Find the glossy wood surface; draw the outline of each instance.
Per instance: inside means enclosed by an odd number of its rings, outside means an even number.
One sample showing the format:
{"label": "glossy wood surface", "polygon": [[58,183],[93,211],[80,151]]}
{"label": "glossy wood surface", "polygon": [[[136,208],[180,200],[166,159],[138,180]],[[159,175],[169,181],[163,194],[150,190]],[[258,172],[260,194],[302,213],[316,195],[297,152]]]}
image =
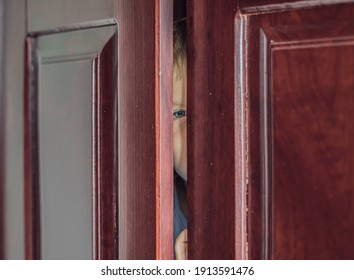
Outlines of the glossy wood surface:
{"label": "glossy wood surface", "polygon": [[317,7],[330,5],[337,4],[350,3],[353,1],[351,0],[294,0],[238,0],[238,7],[240,12],[247,13],[266,13],[271,11],[275,11],[279,12],[288,10],[293,9],[307,9],[312,7],[316,8]]}
{"label": "glossy wood surface", "polygon": [[38,59],[36,55],[36,46],[32,39],[33,38],[28,38],[26,43],[25,74],[24,112],[24,180],[24,195],[25,203],[24,207],[25,211],[25,229],[24,233],[25,237],[25,253],[26,259],[40,259],[40,216],[39,209],[40,205],[39,198],[39,181],[38,142],[38,126],[36,104],[37,104],[38,82],[38,67],[35,67],[31,72],[32,63],[37,63]]}
{"label": "glossy wood surface", "polygon": [[[8,105],[5,113],[9,123],[4,126],[6,130],[5,144],[7,152],[5,192],[7,223],[5,227],[7,234],[7,242],[6,257],[24,258],[22,244],[26,244],[26,258],[40,258],[41,241],[39,188],[38,148],[40,144],[36,126],[38,121],[36,95],[38,80],[37,53],[45,63],[57,63],[62,59],[92,59],[94,88],[93,124],[94,138],[92,159],[94,179],[93,184],[94,209],[93,222],[95,257],[105,259],[118,258],[118,238],[121,244],[120,257],[140,259],[173,259],[172,220],[173,196],[172,115],[172,39],[173,1],[115,1],[111,0],[97,1],[66,0],[52,1],[30,0],[26,2],[15,0],[8,5],[7,34],[11,35],[6,42],[17,42],[13,55],[8,56],[6,67],[7,91],[11,91],[11,96],[7,94]],[[103,43],[98,30],[98,37],[94,37],[74,36],[69,40],[63,40],[60,34],[89,30],[112,24],[113,16],[119,28],[119,33]],[[14,73],[22,73],[18,66],[26,73],[24,85],[15,82]],[[117,38],[120,43],[119,71],[117,71]],[[24,15],[14,24],[16,7]],[[120,183],[120,201],[117,190],[118,170]],[[120,82],[119,95],[115,95],[118,78]],[[23,219],[22,212],[26,217],[25,229],[21,228]],[[114,147],[117,142],[120,148],[118,169],[118,150]],[[27,33],[27,40],[25,53],[22,48]],[[35,50],[43,46],[44,53]],[[121,201],[119,212],[116,206]],[[21,46],[21,51],[17,52],[17,46]],[[120,133],[116,131],[120,122]],[[23,181],[26,187],[23,195]],[[119,238],[118,223],[121,227]],[[21,240],[22,234],[27,241]],[[121,217],[118,222],[118,211]]]}
{"label": "glossy wood surface", "polygon": [[351,161],[353,150],[349,144],[352,137],[352,119],[351,104],[353,57],[352,41],[354,7],[351,1],[214,1],[189,1],[187,6],[188,38],[188,98],[189,124],[188,129],[189,236],[189,256],[193,259],[233,258],[256,259],[351,259],[354,245],[350,238],[354,223],[350,216],[353,193],[351,187],[352,178]]}
{"label": "glossy wood surface", "polygon": [[236,206],[240,202],[236,195],[235,185],[236,179],[236,160],[235,139],[237,131],[235,129],[235,82],[234,75],[235,67],[233,58],[235,53],[234,19],[237,6],[235,1],[187,1],[188,58],[188,193],[189,199],[188,230],[189,259],[236,259],[236,247],[239,243],[236,239],[236,230],[240,229],[239,221],[236,217]]}
{"label": "glossy wood surface", "polygon": [[173,176],[172,131],[172,41],[173,1],[138,1],[118,0],[117,15],[119,30],[119,90],[118,114],[119,140],[119,259],[173,259]]}
{"label": "glossy wood surface", "polygon": [[247,120],[245,124],[244,149],[248,149],[248,159],[241,158],[247,163],[248,242],[248,259],[353,259],[353,244],[351,233],[354,229],[354,221],[351,216],[354,193],[351,186],[353,181],[352,159],[354,151],[351,144],[353,137],[352,93],[354,88],[352,73],[354,67],[353,20],[354,4],[337,4],[329,7],[304,7],[300,9],[294,9],[290,6],[286,11],[261,14],[240,14],[239,21],[243,28],[241,65],[244,70],[240,77],[243,83],[238,94],[243,93],[244,104],[243,111],[247,111]]}
{"label": "glossy wood surface", "polygon": [[[354,193],[352,189],[354,151],[351,144],[353,137],[353,116],[354,23],[354,4],[352,0],[312,0],[308,1],[262,0],[258,1],[234,0],[209,1],[189,0],[187,10],[188,48],[188,150],[189,259],[352,259],[354,250],[351,235],[354,229],[352,216]],[[0,42],[0,58],[5,61],[0,72],[6,83],[1,83],[0,104],[0,258],[41,258],[40,191],[38,116],[37,102],[39,71],[38,55],[47,63],[56,63],[63,59],[90,59],[93,64],[92,127],[93,131],[92,162],[93,179],[92,194],[94,198],[92,227],[95,259],[173,259],[173,214],[172,95],[172,35],[173,1],[118,0],[82,1],[11,0],[6,3],[4,42]],[[100,28],[116,24],[119,30],[106,37]],[[72,36],[71,40],[63,41],[61,35],[76,31],[85,36]],[[90,29],[96,35],[86,38]],[[23,50],[27,32],[26,51]]]}
{"label": "glossy wood surface", "polygon": [[172,127],[173,117],[171,117],[172,107],[172,95],[173,59],[173,0],[165,1],[155,1],[155,8],[158,12],[158,25],[155,24],[155,31],[158,36],[155,46],[155,78],[158,88],[155,92],[157,114],[155,116],[157,130],[158,140],[156,144],[158,148],[157,159],[158,157],[158,166],[156,192],[157,199],[156,203],[157,215],[157,236],[156,234],[157,246],[156,259],[174,259],[173,228],[173,182],[173,155],[173,140]]}
{"label": "glossy wood surface", "polygon": [[101,52],[96,59],[94,68],[96,80],[95,99],[96,100],[95,117],[95,141],[94,167],[96,175],[94,184],[95,186],[95,212],[96,210],[95,232],[96,238],[95,243],[96,259],[118,259],[118,117],[117,113],[118,103],[117,79],[118,75],[118,55],[117,48],[118,44],[117,40],[118,34],[114,34],[105,45]]}

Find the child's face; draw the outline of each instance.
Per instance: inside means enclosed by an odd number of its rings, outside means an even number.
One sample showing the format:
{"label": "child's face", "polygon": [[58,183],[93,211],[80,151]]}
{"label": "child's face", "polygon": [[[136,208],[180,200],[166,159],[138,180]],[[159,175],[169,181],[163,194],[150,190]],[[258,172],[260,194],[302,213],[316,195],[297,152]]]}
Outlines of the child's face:
{"label": "child's face", "polygon": [[174,158],[174,169],[183,179],[187,180],[187,120],[186,116],[187,110],[187,78],[186,59],[182,58],[179,66],[174,66],[173,73],[173,136]]}

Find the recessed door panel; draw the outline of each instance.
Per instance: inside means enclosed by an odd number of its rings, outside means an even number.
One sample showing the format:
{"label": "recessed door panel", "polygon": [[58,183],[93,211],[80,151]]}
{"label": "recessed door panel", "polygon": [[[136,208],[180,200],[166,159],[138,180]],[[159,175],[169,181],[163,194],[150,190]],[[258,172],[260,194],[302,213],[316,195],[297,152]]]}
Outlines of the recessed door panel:
{"label": "recessed door panel", "polygon": [[5,167],[0,166],[0,174],[4,173],[4,210],[4,221],[0,220],[0,224],[4,229],[4,258],[50,259],[57,258],[70,259],[81,258],[112,259],[122,258],[137,259],[173,259],[173,203],[172,103],[173,1],[89,0],[30,0],[26,1],[12,0],[5,7],[5,50],[5,70],[4,118],[0,122],[0,131],[4,131]]}
{"label": "recessed door panel", "polygon": [[40,87],[38,100],[39,128],[40,182],[41,236],[42,259],[64,259],[69,257],[73,259],[91,259],[93,251],[93,195],[92,172],[93,168],[92,153],[92,101],[93,97],[92,76],[92,60],[46,64],[42,65],[40,71]]}
{"label": "recessed door panel", "polygon": [[353,186],[354,176],[354,150],[353,146],[354,132],[354,81],[353,77],[354,61],[354,45],[347,41],[343,45],[315,48],[310,46],[299,49],[274,51],[272,72],[273,82],[272,98],[273,102],[273,168],[274,176],[272,206],[274,213],[273,223],[274,259],[297,259],[305,257],[311,259],[324,258],[349,259],[353,257],[352,237],[351,233],[354,229],[354,223],[350,213],[354,213],[354,190]]}
{"label": "recessed door panel", "polygon": [[287,10],[280,12],[269,6],[269,13],[261,14],[245,13],[239,20],[247,45],[240,43],[243,53],[240,59],[242,68],[247,69],[242,74],[243,110],[247,110],[244,138],[247,150],[247,168],[248,182],[246,186],[248,211],[248,253],[250,258],[289,259],[352,259],[354,245],[350,234],[354,229],[354,220],[349,213],[354,211],[352,203],[354,198],[353,183],[354,150],[352,144],[354,127],[353,123],[354,89],[353,75],[354,63],[353,16],[354,8],[353,4],[334,4],[330,6],[289,6]]}
{"label": "recessed door panel", "polygon": [[88,23],[67,30],[45,34],[35,33],[27,38],[27,86],[25,96],[25,144],[26,254],[26,258],[65,259],[115,259],[118,252],[117,245],[117,144],[116,110],[117,106],[117,28],[114,20],[92,24]]}

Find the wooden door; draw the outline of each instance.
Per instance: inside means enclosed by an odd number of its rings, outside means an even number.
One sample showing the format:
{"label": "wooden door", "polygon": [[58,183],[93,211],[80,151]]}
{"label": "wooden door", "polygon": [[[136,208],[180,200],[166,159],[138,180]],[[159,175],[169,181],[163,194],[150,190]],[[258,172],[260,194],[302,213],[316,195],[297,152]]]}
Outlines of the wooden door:
{"label": "wooden door", "polygon": [[242,166],[238,160],[242,152],[238,147],[241,141],[239,128],[235,124],[241,116],[235,112],[239,105],[235,93],[236,79],[235,75],[236,69],[234,57],[237,53],[235,42],[239,36],[235,29],[235,17],[237,10],[237,1],[187,1],[188,57],[188,123],[188,195],[189,219],[188,223],[189,259],[231,259],[240,258],[246,238],[242,233],[246,232],[243,207],[244,203],[243,194],[236,186],[242,179]]}
{"label": "wooden door", "polygon": [[[1,20],[5,22],[0,45],[1,70],[0,119],[0,216],[0,257],[11,259],[67,258],[124,259],[173,259],[172,203],[173,199],[172,110],[172,37],[173,1],[83,0],[14,0],[0,3]],[[354,246],[350,234],[354,228],[354,220],[351,216],[354,193],[351,186],[353,179],[352,123],[354,50],[352,42],[354,6],[353,1],[288,1],[282,0],[246,1],[241,0],[205,1],[188,0],[187,5],[188,54],[188,196],[189,259],[353,259]]]}
{"label": "wooden door", "polygon": [[173,258],[172,211],[172,97],[172,1],[64,0],[57,1],[37,0],[14,0],[0,6],[6,16],[0,18],[6,22],[3,39],[0,45],[0,57],[5,59],[3,69],[5,84],[1,92],[0,125],[1,136],[0,199],[4,201],[0,208],[1,257],[9,259],[169,259]]}
{"label": "wooden door", "polygon": [[173,174],[172,105],[173,9],[173,1],[148,1],[144,0],[132,1],[124,1],[120,0],[117,7],[119,32],[119,99],[118,105],[119,147],[119,255],[120,259],[173,259]]}
{"label": "wooden door", "polygon": [[353,27],[354,3],[315,7],[292,6],[280,13],[276,7],[268,7],[270,13],[255,17],[248,14],[253,8],[243,10],[247,19],[248,53],[243,53],[248,59],[248,69],[244,76],[258,75],[258,82],[248,80],[243,85],[248,92],[249,124],[248,140],[250,148],[248,197],[249,209],[254,209],[248,217],[249,229],[249,258],[302,259],[353,259],[354,245],[350,233],[354,228],[354,219],[350,213],[354,210],[351,202],[354,197],[353,180],[353,160],[354,150],[351,143],[354,138],[353,105],[354,80],[352,74],[354,67]]}
{"label": "wooden door", "polygon": [[189,129],[188,134],[189,172],[189,204],[192,209],[189,223],[190,257],[196,259],[227,259],[231,258],[258,259],[353,259],[354,245],[350,234],[354,230],[353,207],[354,191],[353,152],[353,72],[354,66],[353,27],[354,3],[347,1],[191,1],[187,7],[187,18],[189,31],[188,82]]}

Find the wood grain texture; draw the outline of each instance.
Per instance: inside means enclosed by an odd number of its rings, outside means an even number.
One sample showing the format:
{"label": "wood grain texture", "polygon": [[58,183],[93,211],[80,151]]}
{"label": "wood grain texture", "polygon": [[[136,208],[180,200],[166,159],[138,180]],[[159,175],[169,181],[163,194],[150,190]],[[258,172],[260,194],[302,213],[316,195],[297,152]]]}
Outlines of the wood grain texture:
{"label": "wood grain texture", "polygon": [[263,258],[278,259],[351,259],[354,245],[349,234],[354,228],[354,222],[350,214],[353,209],[351,204],[354,194],[352,190],[353,172],[351,159],[354,151],[349,143],[353,138],[352,105],[353,80],[351,72],[354,66],[353,27],[354,4],[337,4],[330,7],[315,7],[303,9],[293,9],[280,13],[275,12],[264,14],[242,14],[245,37],[243,47],[248,46],[243,55],[243,64],[246,70],[243,76],[246,82],[243,89],[247,94],[244,108],[249,111],[247,144],[249,150],[248,169],[249,174],[248,187],[248,258],[253,259]]}
{"label": "wood grain texture", "polygon": [[118,259],[118,138],[118,118],[117,114],[118,100],[117,89],[118,85],[117,81],[118,73],[117,33],[115,33],[109,40],[99,54],[96,60],[95,70],[96,84],[95,99],[95,109],[94,122],[95,128],[94,155],[95,177],[96,181],[94,183],[96,220],[94,224],[97,230],[95,234],[96,240],[96,259]]}
{"label": "wood grain texture", "polygon": [[351,3],[353,0],[259,0],[255,1],[243,0],[239,0],[239,10],[244,13],[264,13],[286,11],[292,9],[310,9],[308,8],[323,6],[336,4]]}
{"label": "wood grain texture", "polygon": [[40,217],[39,186],[39,181],[38,128],[37,94],[38,92],[38,71],[37,42],[31,38],[27,38],[26,43],[25,70],[24,114],[24,175],[25,217],[25,259],[41,259],[40,236]]}
{"label": "wood grain texture", "polygon": [[[274,144],[272,165],[274,174],[273,183],[273,195],[270,200],[273,211],[273,231],[271,238],[273,242],[271,257],[278,259],[352,259],[354,246],[351,233],[354,228],[354,222],[351,214],[354,210],[352,201],[354,197],[353,184],[354,149],[351,144],[354,136],[353,110],[354,100],[353,96],[354,84],[352,73],[354,66],[354,39],[350,45],[322,47],[319,51],[316,47],[301,49],[275,51],[273,55],[273,67],[271,75],[276,78],[273,83],[273,110]],[[292,69],[296,69],[295,75]]]}
{"label": "wood grain texture", "polygon": [[159,86],[155,92],[155,96],[158,107],[157,108],[158,112],[155,116],[156,126],[158,128],[157,133],[159,140],[156,144],[158,148],[158,163],[157,167],[159,171],[157,175],[156,195],[157,199],[156,204],[157,217],[156,221],[157,233],[156,237],[157,247],[156,259],[173,259],[174,252],[173,237],[173,190],[171,183],[173,180],[173,137],[172,126],[173,118],[171,117],[172,107],[172,86],[173,72],[171,67],[173,63],[173,25],[172,21],[173,17],[173,1],[155,1],[155,5],[158,5],[158,24],[155,23],[155,31],[159,36],[155,45],[155,59],[160,62],[155,64],[155,72],[156,82]]}
{"label": "wood grain texture", "polygon": [[236,135],[235,124],[235,66],[234,62],[235,50],[235,17],[237,6],[236,1],[198,1],[187,1],[188,59],[188,171],[188,205],[189,209],[188,218],[188,239],[189,251],[188,255],[190,259],[234,259],[240,254],[236,252],[236,229],[236,207],[241,207],[240,200],[236,198],[236,180],[235,139]]}
{"label": "wood grain texture", "polygon": [[172,130],[172,39],[173,1],[139,1],[119,0],[117,7],[117,16],[119,28],[119,104],[118,108],[119,136],[119,259],[173,259],[173,175]]}

